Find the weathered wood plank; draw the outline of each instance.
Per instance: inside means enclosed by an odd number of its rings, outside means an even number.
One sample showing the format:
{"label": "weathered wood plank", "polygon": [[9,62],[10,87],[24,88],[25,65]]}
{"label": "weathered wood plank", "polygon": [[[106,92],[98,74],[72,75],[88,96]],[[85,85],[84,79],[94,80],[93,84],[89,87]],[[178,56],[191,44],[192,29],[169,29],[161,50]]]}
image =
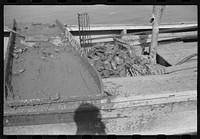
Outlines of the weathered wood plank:
{"label": "weathered wood plank", "polygon": [[[158,38],[164,38],[168,39],[171,38],[180,38],[190,36],[196,36],[197,39],[197,31],[192,31],[190,32],[186,32],[170,33],[162,33],[158,34]],[[124,36],[121,38],[127,41],[136,41],[142,39],[142,40],[144,39],[148,39],[148,42],[150,42],[151,37],[152,39],[152,34],[147,34],[149,35],[136,35],[132,36],[134,35]]]}
{"label": "weathered wood plank", "polygon": [[52,114],[61,113],[74,112],[78,107],[80,105],[83,103],[90,103],[96,106],[100,109],[105,110],[115,109],[128,108],[137,106],[150,105],[160,104],[167,103],[180,102],[190,100],[196,100],[197,98],[197,93],[196,89],[191,91],[185,91],[177,92],[173,91],[160,94],[153,94],[142,96],[137,95],[133,95],[128,97],[121,97],[119,96],[115,98],[110,98],[108,103],[108,99],[104,99],[97,101],[92,100],[88,101],[80,101],[64,103],[60,103],[54,104],[56,103],[48,104],[44,104],[33,106],[27,106],[12,108],[8,108],[4,110],[4,115],[5,117],[16,116],[24,115],[25,116],[30,116],[36,114],[36,115],[41,114],[39,115]]}
{"label": "weathered wood plank", "polygon": [[[144,133],[153,134],[179,134],[187,132],[197,132],[197,114],[196,107],[197,109],[196,101],[187,101],[185,102],[180,102],[170,103],[155,105],[149,105],[133,107],[125,108],[121,109],[99,110],[100,114],[97,114],[100,118],[98,122],[94,122],[88,121],[82,123],[82,121],[74,121],[74,118],[77,113],[70,113],[61,115],[57,115],[57,123],[52,123],[52,120],[49,124],[44,124],[44,121],[49,121],[43,117],[39,125],[13,126],[4,126],[4,134],[80,134],[80,132],[83,134],[146,134]],[[89,112],[85,113],[81,111],[81,116],[87,118]],[[11,119],[7,119],[7,123],[9,123]],[[100,123],[104,126],[96,126],[100,124]],[[101,128],[101,132],[97,131]],[[51,120],[56,117],[48,119]],[[188,128],[181,128],[186,127]]]}
{"label": "weathered wood plank", "polygon": [[[124,25],[118,24],[100,24],[92,25],[91,23],[90,30],[92,31],[97,30],[101,31],[102,30],[121,30],[125,29],[129,30],[142,29],[152,29],[152,26],[150,25],[136,25],[122,24]],[[184,23],[186,24],[178,23],[164,23],[166,24],[161,24],[160,28],[166,29],[167,28],[179,28],[186,27],[197,26],[197,23]],[[74,25],[73,25],[66,27],[68,28],[72,31],[78,31],[78,26]]]}
{"label": "weathered wood plank", "polygon": [[160,94],[168,92],[178,92],[183,91],[196,90],[197,88],[197,70],[193,68],[193,72],[192,70],[186,70],[181,73],[182,72],[175,72],[174,74],[158,75],[141,76],[137,77],[124,77],[107,79],[103,79],[104,87],[105,85],[105,90],[116,95],[129,97],[132,96],[141,96],[153,94]]}
{"label": "weathered wood plank", "polygon": [[158,41],[159,27],[161,21],[162,15],[164,11],[165,6],[155,5],[153,7],[153,14],[152,12],[153,16],[152,14],[153,17],[152,17],[154,20],[152,24],[152,34],[151,43],[149,51],[149,57],[151,62],[155,64],[156,64],[156,60],[157,48]]}
{"label": "weathered wood plank", "polygon": [[[14,96],[13,89],[12,91],[11,80],[12,76],[11,74],[12,68],[13,54],[12,54],[14,47],[15,34],[11,32],[9,38],[8,44],[5,56],[4,65],[4,102],[6,102],[6,100],[10,98],[12,99]],[[12,25],[12,29],[15,30],[16,26],[16,22],[14,18]]]}
{"label": "weathered wood plank", "polygon": [[[96,40],[109,38],[120,37],[132,35],[141,35],[145,34],[149,35],[147,34],[152,34],[152,30],[149,30],[145,31],[141,31],[137,32],[135,31],[134,33],[122,34],[111,35],[98,37],[87,39],[88,40]],[[159,32],[161,33],[174,32],[180,32],[191,31],[195,31],[197,30],[197,26],[190,26],[192,27],[178,28],[174,28],[164,29],[162,30],[161,28]],[[112,32],[111,34],[113,34]]]}
{"label": "weathered wood plank", "polygon": [[[182,41],[189,39],[196,39],[197,41],[197,32],[186,32],[188,33],[183,32],[181,33],[167,33],[159,34],[158,39],[158,44],[159,46],[160,42],[169,41],[175,42]],[[123,39],[115,38],[115,40],[121,43],[130,44],[128,45],[134,46],[138,46],[146,44],[150,45],[152,37],[152,35],[137,35],[133,36],[132,35],[128,36],[125,36],[121,38]]]}

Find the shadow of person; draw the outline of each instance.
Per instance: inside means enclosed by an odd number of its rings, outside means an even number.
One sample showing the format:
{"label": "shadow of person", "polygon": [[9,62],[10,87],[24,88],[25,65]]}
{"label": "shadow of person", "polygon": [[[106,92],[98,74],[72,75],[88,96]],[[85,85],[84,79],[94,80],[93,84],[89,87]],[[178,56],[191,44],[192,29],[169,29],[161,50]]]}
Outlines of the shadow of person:
{"label": "shadow of person", "polygon": [[103,122],[102,123],[101,119],[102,121],[101,116],[99,109],[95,106],[91,104],[87,103],[83,103],[76,109],[74,117],[74,121],[75,121],[77,126],[77,130],[76,134],[79,135],[87,134],[92,135],[102,135],[106,134],[105,131],[105,126]]}

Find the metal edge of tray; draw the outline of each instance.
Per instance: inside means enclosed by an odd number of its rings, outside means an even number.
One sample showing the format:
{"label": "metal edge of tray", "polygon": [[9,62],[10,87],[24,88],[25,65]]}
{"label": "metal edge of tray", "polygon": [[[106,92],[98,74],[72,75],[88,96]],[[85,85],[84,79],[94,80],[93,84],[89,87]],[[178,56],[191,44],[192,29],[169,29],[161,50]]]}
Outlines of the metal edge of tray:
{"label": "metal edge of tray", "polygon": [[58,20],[56,18],[56,21],[55,21],[60,29],[61,29],[68,41],[70,43],[74,50],[74,52],[76,52],[78,53],[74,56],[76,56],[78,60],[80,60],[79,62],[90,74],[95,81],[101,93],[102,95],[103,93],[103,85],[102,80],[98,72],[94,66],[90,63],[86,56],[85,51],[84,53],[84,48],[81,48],[80,44],[79,44],[71,33],[66,29],[65,28],[63,24]]}

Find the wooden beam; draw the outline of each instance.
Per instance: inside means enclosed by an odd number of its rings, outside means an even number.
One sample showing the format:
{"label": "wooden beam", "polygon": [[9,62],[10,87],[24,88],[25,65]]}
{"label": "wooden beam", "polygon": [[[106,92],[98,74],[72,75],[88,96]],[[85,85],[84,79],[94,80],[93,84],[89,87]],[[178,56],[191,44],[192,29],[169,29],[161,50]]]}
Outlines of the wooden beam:
{"label": "wooden beam", "polygon": [[[12,52],[14,48],[14,45],[13,44],[15,39],[15,35],[12,31],[9,36],[9,39],[6,52],[5,56],[4,65],[4,102],[5,102],[9,99],[13,99],[14,97],[14,95],[11,83],[11,74],[10,74],[12,70],[12,65],[13,59]],[[16,30],[16,23],[15,19],[13,19],[12,26],[12,30]]]}
{"label": "wooden beam", "polygon": [[[132,24],[98,24],[92,25],[91,23],[90,27],[90,31],[98,31],[115,30],[121,30],[125,29],[130,30],[136,30],[151,29],[152,27],[152,25],[150,24],[147,25],[145,24],[136,25]],[[173,28],[186,27],[197,25],[197,22],[183,22],[185,23],[179,22],[171,22],[169,23],[165,23],[161,24],[161,28],[165,29],[168,28]],[[66,29],[67,28],[70,28],[71,31],[78,31],[79,29],[78,30],[78,25],[69,25],[65,24]]]}
{"label": "wooden beam", "polygon": [[153,17],[152,32],[152,37],[151,41],[150,52],[149,57],[152,63],[156,63],[156,59],[157,47],[158,39],[159,27],[161,20],[164,10],[165,6],[159,6],[155,5],[157,6],[153,6],[153,13],[152,17],[153,15],[152,19]]}
{"label": "wooden beam", "polygon": [[[174,41],[183,40],[188,38],[197,39],[197,31],[193,32],[189,32],[173,33],[165,33],[159,34],[157,42],[161,41],[165,41],[174,40]],[[147,43],[151,43],[152,35],[150,34],[148,35],[136,35],[126,36],[122,37],[122,39],[117,38],[114,40],[118,40],[117,41],[122,43],[126,43],[132,46],[135,45],[139,45]],[[147,40],[143,42],[141,38],[143,38],[143,40]]]}
{"label": "wooden beam", "polygon": [[[195,36],[197,37],[198,32],[196,31],[192,31],[190,32],[186,32],[170,33],[162,33],[158,34],[158,39],[161,38],[166,38],[164,39],[173,38],[180,38],[188,36]],[[123,36],[122,39],[129,41],[140,41],[142,39],[150,39],[151,41],[152,37],[152,34],[147,34],[149,35],[135,35]]]}
{"label": "wooden beam", "polygon": [[127,34],[127,29],[123,29],[121,33],[121,35],[123,35]]}
{"label": "wooden beam", "polygon": [[[128,118],[132,121],[138,122],[138,120],[144,120],[145,116],[147,121],[150,113],[153,118],[158,119],[163,116],[161,111],[166,114],[170,116],[169,119],[175,113],[182,112],[182,113],[187,111],[196,110],[197,96],[197,90],[192,90],[188,91],[174,92],[167,93],[150,95],[142,96],[118,97],[112,100],[110,104],[106,103],[85,103],[87,107],[83,107],[84,103],[73,105],[65,103],[60,105],[59,107],[53,108],[50,104],[48,108],[49,113],[24,113],[25,109],[23,106],[21,109],[21,113],[14,113],[11,115],[4,116],[4,121],[5,127],[9,128],[26,125],[27,126],[32,126],[35,124],[42,126],[42,124],[50,124],[65,123],[69,124],[65,126],[70,126],[70,123],[74,123],[75,126],[77,121],[82,119],[76,119],[73,117],[80,115],[81,117],[88,116],[88,111],[90,115],[91,114],[99,112],[99,116],[102,121],[107,121],[108,123],[114,120],[116,121],[120,120],[125,126],[128,122],[127,120],[123,121],[122,118]],[[111,130],[113,128],[112,123],[110,125],[106,123],[106,127]],[[53,109],[57,110],[61,108],[62,112],[56,112],[51,110]],[[86,121],[92,123],[90,124],[95,124],[94,121]],[[133,128],[129,128],[131,133]],[[150,124],[144,124],[148,127]],[[123,116],[119,114],[123,112]],[[29,110],[29,107],[25,108]],[[22,130],[20,128],[18,131]],[[18,109],[17,110],[12,112],[16,112]],[[192,118],[196,119],[195,117]],[[192,114],[189,115],[192,116]],[[132,125],[135,126],[135,124]],[[30,108],[33,109],[35,108]]]}
{"label": "wooden beam", "polygon": [[[105,39],[109,38],[120,37],[132,35],[139,35],[148,34],[152,34],[152,30],[147,30],[149,31],[143,31],[131,33],[124,34],[112,35],[102,36],[88,39],[85,40],[94,40]],[[197,30],[197,26],[190,26],[192,27],[187,27],[181,28],[183,27],[179,28],[174,28],[164,29],[159,31],[160,33],[175,32],[182,32],[186,31]]]}

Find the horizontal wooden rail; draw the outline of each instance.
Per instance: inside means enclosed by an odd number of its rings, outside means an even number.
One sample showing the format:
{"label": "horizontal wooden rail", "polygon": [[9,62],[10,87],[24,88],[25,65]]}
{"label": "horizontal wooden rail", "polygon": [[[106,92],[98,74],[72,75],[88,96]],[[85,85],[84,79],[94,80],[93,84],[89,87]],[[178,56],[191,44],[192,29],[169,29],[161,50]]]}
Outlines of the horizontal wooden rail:
{"label": "horizontal wooden rail", "polygon": [[[167,33],[159,34],[158,39],[158,41],[166,41],[173,40],[175,41],[187,39],[197,39],[197,31],[193,31],[195,32],[189,32],[173,33]],[[127,43],[132,46],[135,45],[140,45],[146,43],[150,43],[151,41],[151,39],[152,35],[150,34],[148,35],[140,35],[142,36],[137,35],[133,36],[134,35],[130,36],[125,36],[120,39],[121,38],[115,38],[115,40],[121,43]]]}
{"label": "horizontal wooden rail", "polygon": [[[145,35],[145,34],[147,35],[152,33],[152,30],[148,30],[150,31],[145,31],[130,33],[126,34],[112,35],[105,36],[92,38],[86,40],[95,40],[104,39],[111,38],[120,37],[132,35]],[[192,30],[197,30],[197,26],[193,26],[193,27],[178,28],[173,28],[161,30],[160,29],[159,33],[176,32],[178,32]]]}

